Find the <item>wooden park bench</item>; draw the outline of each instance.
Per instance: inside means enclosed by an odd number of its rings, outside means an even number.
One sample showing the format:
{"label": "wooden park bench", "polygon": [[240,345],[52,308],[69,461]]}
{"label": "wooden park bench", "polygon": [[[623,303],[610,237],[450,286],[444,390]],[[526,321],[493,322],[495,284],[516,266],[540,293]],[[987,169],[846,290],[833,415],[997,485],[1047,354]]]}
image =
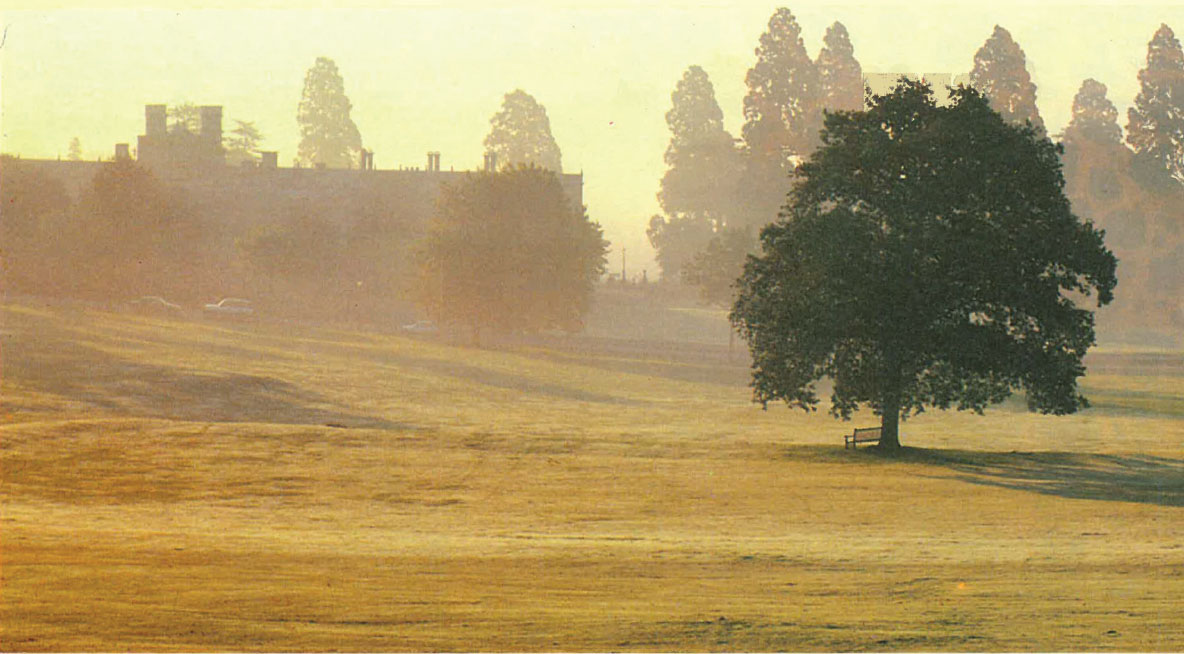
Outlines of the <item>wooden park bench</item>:
{"label": "wooden park bench", "polygon": [[845,449],[857,449],[858,443],[879,443],[881,436],[881,427],[873,428],[855,428],[852,434],[844,436],[845,440]]}

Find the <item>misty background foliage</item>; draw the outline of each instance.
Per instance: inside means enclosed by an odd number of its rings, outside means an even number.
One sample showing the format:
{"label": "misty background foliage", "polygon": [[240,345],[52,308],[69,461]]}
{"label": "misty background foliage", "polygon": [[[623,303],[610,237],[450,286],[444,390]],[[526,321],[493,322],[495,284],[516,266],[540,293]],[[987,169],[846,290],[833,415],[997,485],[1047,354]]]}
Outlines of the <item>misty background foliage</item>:
{"label": "misty background foliage", "polygon": [[[385,205],[374,190],[353,192],[345,217],[328,220],[329,209],[308,198],[287,200],[259,215],[211,216],[200,198],[125,161],[83,188],[67,187],[15,158],[1,160],[5,208],[2,222],[4,287],[8,292],[93,297],[161,291],[178,300],[207,301],[220,295],[248,295],[280,312],[354,316],[413,315],[412,301],[424,299],[418,242],[427,234],[431,211]],[[826,29],[815,57],[806,50],[800,25],[788,8],[774,10],[753,48],[753,63],[746,75],[739,139],[725,128],[728,107],[720,107],[706,69],[690,64],[674,82],[666,118],[670,136],[657,189],[660,213],[637,220],[655,250],[663,285],[694,286],[704,304],[730,306],[746,259],[761,252],[760,230],[778,221],[802,165],[815,153],[825,116],[864,108],[863,67],[845,27],[836,21]],[[1127,333],[1184,328],[1184,116],[1184,54],[1171,28],[1162,24],[1150,38],[1138,93],[1123,125],[1102,79],[1084,80],[1073,104],[1072,120],[1061,135],[1048,135],[1061,143],[1065,192],[1076,214],[1105,230],[1106,245],[1119,257],[1120,293],[1098,317],[1100,328]],[[306,73],[296,116],[301,135],[298,161],[308,167],[356,168],[363,148],[342,75],[331,58],[320,56]],[[996,26],[966,66],[970,82],[1009,123],[1045,130],[1023,49],[1002,26]],[[559,172],[563,163],[545,107],[523,89],[505,94],[483,143],[504,172],[524,165]],[[234,120],[222,140],[228,164],[257,164],[264,133],[252,120]],[[180,142],[200,137],[200,110],[185,101],[168,112],[170,139]],[[82,278],[100,266],[112,266],[112,277],[105,286]],[[81,161],[84,136],[72,138],[64,158]]]}
{"label": "misty background foliage", "polygon": [[333,60],[326,57],[318,57],[306,74],[302,96],[298,106],[297,120],[301,136],[297,152],[297,159],[302,165],[309,166],[323,165],[330,168],[349,168],[358,167],[362,145],[361,135],[350,116],[352,105],[345,93],[343,78]]}
{"label": "misty background foliage", "polygon": [[538,103],[531,95],[519,88],[505,95],[501,109],[490,119],[491,129],[484,142],[487,151],[495,154],[498,167],[513,168],[532,165],[558,173],[562,172],[560,149],[552,135],[549,120],[544,106]]}
{"label": "misty background foliage", "polygon": [[530,332],[551,329],[579,331],[590,305],[594,285],[605,271],[607,246],[599,225],[591,221],[583,208],[573,206],[554,173],[541,167],[521,165],[498,172],[474,175],[444,190],[420,253],[420,301],[439,324],[465,326],[479,345],[482,331],[499,333]]}

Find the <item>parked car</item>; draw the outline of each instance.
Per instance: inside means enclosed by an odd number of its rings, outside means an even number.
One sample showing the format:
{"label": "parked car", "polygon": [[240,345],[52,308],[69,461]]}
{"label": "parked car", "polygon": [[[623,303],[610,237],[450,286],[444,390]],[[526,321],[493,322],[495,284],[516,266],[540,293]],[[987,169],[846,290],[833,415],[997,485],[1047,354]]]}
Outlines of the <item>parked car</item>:
{"label": "parked car", "polygon": [[166,315],[178,315],[182,313],[182,307],[159,296],[142,296],[129,302],[130,307],[137,312]]}
{"label": "parked car", "polygon": [[253,314],[253,309],[249,300],[237,298],[225,298],[216,303],[204,305],[203,310],[206,314],[229,316],[247,316]]}
{"label": "parked car", "polygon": [[402,326],[402,330],[413,333],[434,333],[438,331],[435,323],[429,320],[423,320]]}

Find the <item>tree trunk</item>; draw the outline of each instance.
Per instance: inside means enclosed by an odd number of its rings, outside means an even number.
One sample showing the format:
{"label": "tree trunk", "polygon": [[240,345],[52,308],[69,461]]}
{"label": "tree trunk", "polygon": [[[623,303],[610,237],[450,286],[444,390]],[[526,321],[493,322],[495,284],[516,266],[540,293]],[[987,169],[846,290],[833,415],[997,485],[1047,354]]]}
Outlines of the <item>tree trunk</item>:
{"label": "tree trunk", "polygon": [[899,439],[900,403],[898,396],[893,395],[884,399],[882,410],[881,436],[878,447],[887,450],[896,450],[901,447]]}

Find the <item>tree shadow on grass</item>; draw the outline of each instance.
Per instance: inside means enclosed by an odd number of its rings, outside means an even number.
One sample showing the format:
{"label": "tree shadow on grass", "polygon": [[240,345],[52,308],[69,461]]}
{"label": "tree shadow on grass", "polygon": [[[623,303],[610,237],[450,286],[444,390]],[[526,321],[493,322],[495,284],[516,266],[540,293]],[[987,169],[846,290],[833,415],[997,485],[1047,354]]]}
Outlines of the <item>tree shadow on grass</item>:
{"label": "tree shadow on grass", "polygon": [[4,377],[7,382],[27,391],[60,398],[128,416],[203,422],[249,422],[385,429],[405,429],[411,426],[376,417],[356,414],[334,404],[325,397],[274,377],[237,373],[207,372],[166,365],[134,361],[64,339],[43,339],[22,340],[19,347],[4,347]]}
{"label": "tree shadow on grass", "polygon": [[969,483],[1025,491],[1076,499],[1133,502],[1170,506],[1184,506],[1184,460],[1148,455],[1121,455],[1065,452],[999,453],[913,448],[903,448],[899,454],[884,455],[890,459],[910,461],[947,468],[957,473],[952,478]]}

